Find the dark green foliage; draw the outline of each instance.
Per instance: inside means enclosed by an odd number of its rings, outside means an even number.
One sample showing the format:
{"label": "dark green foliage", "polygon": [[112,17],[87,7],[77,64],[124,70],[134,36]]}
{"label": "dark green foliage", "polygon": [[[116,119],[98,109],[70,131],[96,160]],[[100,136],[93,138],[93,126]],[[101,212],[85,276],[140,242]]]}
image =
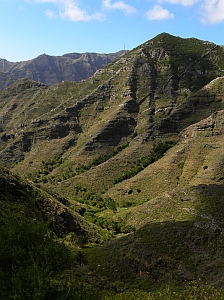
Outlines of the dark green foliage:
{"label": "dark green foliage", "polygon": [[114,211],[112,212],[116,212],[117,210],[116,206],[116,202],[111,198],[110,197],[106,197],[104,200],[106,207],[112,210]]}
{"label": "dark green foliage", "polygon": [[87,264],[88,260],[87,261],[87,257],[85,253],[81,251],[78,251],[75,258],[76,258],[77,261],[81,268],[82,264],[83,265]]}
{"label": "dark green foliage", "polygon": [[99,208],[100,209],[104,209],[106,208],[106,204],[104,200],[101,195],[97,194],[90,189],[85,186],[80,184],[81,185],[78,185],[74,186],[74,195],[75,195],[78,202]]}
{"label": "dark green foliage", "polygon": [[83,173],[88,170],[105,162],[116,155],[128,146],[128,142],[127,144],[121,145],[109,152],[104,154],[100,154],[95,158],[87,165],[82,165],[76,169],[73,175],[77,175]]}
{"label": "dark green foliage", "polygon": [[[71,249],[52,231],[55,227],[51,220],[47,219],[48,211],[44,203],[48,200],[31,186],[4,169],[0,168],[0,269],[0,300],[7,300],[13,299],[24,300],[46,300],[81,299],[85,300],[90,299],[99,299],[99,288],[93,286],[91,281],[85,273],[80,277],[80,266],[87,262],[84,255],[78,259]],[[86,235],[77,236],[73,232],[74,248],[78,238],[80,247],[86,242]]]}
{"label": "dark green foliage", "polygon": [[131,164],[131,166],[128,170],[118,177],[114,179],[113,183],[116,184],[123,181],[124,180],[134,177],[136,175],[149,165],[162,158],[165,152],[176,144],[176,142],[174,141],[167,141],[165,142],[159,142],[154,145],[152,152],[148,156],[144,156],[138,159],[135,163]]}
{"label": "dark green foliage", "polygon": [[0,300],[7,300],[13,299],[24,300],[51,300],[77,299],[81,300],[94,299],[99,299],[100,292],[98,287],[94,285],[94,281],[85,274],[80,273],[79,268],[87,263],[87,258],[84,252],[80,251],[73,255],[72,251],[64,245],[64,243],[56,239],[49,229],[48,222],[44,221],[37,211],[33,212],[36,216],[31,219],[29,208],[23,204],[10,204],[1,202],[0,225],[0,281],[1,285],[0,292]]}
{"label": "dark green foliage", "polygon": [[[134,207],[143,203],[139,202],[133,201],[122,201],[120,202],[119,203],[119,207],[124,208]],[[137,191],[138,193],[138,190]]]}
{"label": "dark green foliage", "polygon": [[112,212],[116,212],[117,210],[116,203],[112,198],[108,197],[103,198],[102,195],[96,194],[95,192],[83,185],[77,185],[75,186],[74,187],[74,195],[76,195],[78,202],[92,206],[99,209],[100,210],[110,209],[114,211]]}
{"label": "dark green foliage", "polygon": [[154,146],[151,156],[154,161],[158,160],[159,159],[163,156],[165,152],[176,144],[176,141],[167,141],[163,142],[159,141],[161,142],[156,143]]}
{"label": "dark green foliage", "polygon": [[[97,213],[102,212],[105,210],[109,209],[113,211],[113,213],[117,213],[117,204],[112,198],[108,197],[103,198],[101,195],[98,195],[81,185],[76,185],[75,189],[77,196],[78,201],[86,205],[86,211],[84,215],[85,219],[90,222],[100,227],[105,230],[109,231],[112,235],[120,233],[127,233],[135,231],[134,227],[126,224],[123,220],[115,221],[109,218],[105,217],[98,216]],[[126,206],[126,207],[134,205],[132,203],[123,203],[122,207]]]}
{"label": "dark green foliage", "polygon": [[86,219],[92,223],[106,230],[107,230],[113,235],[121,233],[127,233],[134,232],[135,230],[134,226],[128,225],[121,219],[117,221],[115,221],[111,219],[103,217],[97,216],[93,210],[93,212],[87,211],[85,214]]}
{"label": "dark green foliage", "polygon": [[44,175],[48,175],[50,173],[56,168],[60,166],[63,162],[63,159],[61,155],[58,155],[54,157],[53,158],[48,160],[44,162],[42,162],[42,165],[41,165],[39,173]]}
{"label": "dark green foliage", "polygon": [[29,206],[22,204],[10,204],[1,202],[0,229],[0,259],[1,263],[0,270],[0,280],[1,284],[0,295],[0,299],[53,299],[57,294],[60,300],[61,292],[60,281],[56,281],[56,277],[71,265],[71,257],[68,251],[63,244],[56,241],[52,238],[51,233],[48,227],[48,223],[43,220],[38,211],[32,212],[32,218],[30,215]]}
{"label": "dark green foliage", "polygon": [[90,163],[92,166],[96,166],[104,162],[118,154],[120,152],[128,146],[128,143],[126,144],[118,146],[115,150],[114,148],[111,152],[105,154],[101,154]]}
{"label": "dark green foliage", "polygon": [[76,167],[74,171],[69,167],[68,170],[67,170],[60,174],[60,177],[48,176],[52,171],[60,166],[64,161],[61,155],[58,155],[53,158],[46,161],[42,163],[40,168],[39,173],[36,177],[31,174],[30,175],[30,176],[35,183],[41,182],[45,183],[50,182],[60,182],[81,174],[89,170],[93,167],[95,167],[105,162],[116,155],[128,146],[128,143],[119,146],[108,153],[100,154],[87,164],[86,165],[82,164],[77,167]]}

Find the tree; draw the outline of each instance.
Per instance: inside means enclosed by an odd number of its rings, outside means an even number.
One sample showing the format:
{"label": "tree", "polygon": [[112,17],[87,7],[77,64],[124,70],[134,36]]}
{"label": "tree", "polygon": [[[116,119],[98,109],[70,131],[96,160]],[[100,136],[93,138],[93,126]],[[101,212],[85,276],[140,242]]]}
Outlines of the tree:
{"label": "tree", "polygon": [[76,259],[80,266],[82,266],[86,264],[87,264],[88,260],[87,261],[87,257],[85,253],[82,252],[84,251],[78,251],[76,255]]}

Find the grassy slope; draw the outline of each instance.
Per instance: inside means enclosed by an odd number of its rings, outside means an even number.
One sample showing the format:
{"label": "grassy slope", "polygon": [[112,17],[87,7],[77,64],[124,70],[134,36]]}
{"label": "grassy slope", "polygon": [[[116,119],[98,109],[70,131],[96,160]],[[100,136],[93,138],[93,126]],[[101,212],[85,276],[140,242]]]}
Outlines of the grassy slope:
{"label": "grassy slope", "polygon": [[[130,142],[129,146],[115,157],[100,165],[91,169],[79,176],[70,179],[62,183],[61,188],[66,190],[68,194],[72,183],[73,185],[82,183],[88,186],[97,192],[105,193],[118,201],[122,200],[135,201],[135,199],[142,199],[139,201],[146,201],[147,199],[155,196],[162,191],[176,186],[181,182],[187,182],[197,171],[196,166],[201,164],[204,157],[196,154],[199,153],[206,155],[206,151],[209,151],[209,146],[207,149],[203,149],[204,146],[196,152],[193,147],[197,147],[197,142],[191,146],[192,152],[189,156],[193,160],[188,162],[188,166],[183,168],[185,159],[185,155],[182,154],[188,146],[188,142],[187,140],[180,144],[175,149],[176,153],[170,157],[170,161],[162,160],[150,167],[152,180],[148,181],[145,176],[146,170],[142,172],[134,178],[126,181],[113,187],[113,179],[120,175],[130,167],[130,162],[134,162],[138,158],[149,154],[152,148],[151,144],[142,144],[138,137]],[[202,103],[200,108],[199,108],[187,119],[185,119],[185,124],[189,124],[200,119],[203,115],[207,116],[212,109],[210,104],[206,110]],[[223,81],[222,77],[208,87],[204,88],[204,90],[212,95],[217,88]],[[222,92],[219,88],[220,94],[216,96],[217,102],[212,102],[213,107],[217,103],[217,108],[223,108],[223,103]],[[126,192],[131,189],[134,191],[131,195]],[[155,184],[156,179],[161,184]],[[200,176],[207,172],[201,172]],[[139,190],[142,190],[141,194],[139,194]],[[136,180],[139,176],[140,180]],[[132,184],[132,181],[137,183]],[[200,145],[199,141],[198,139],[198,145]],[[96,181],[98,184],[94,185]]]}
{"label": "grassy slope", "polygon": [[[61,187],[64,193],[65,189],[69,194],[73,193],[72,187],[76,184],[84,183],[97,192],[103,193],[113,186],[113,179],[121,174],[130,167],[130,163],[141,157],[149,154],[153,144],[148,143],[146,144],[142,143],[141,135],[140,134],[132,140],[129,139],[130,143],[128,147],[115,157],[106,162],[105,163],[93,168],[81,175],[62,182]],[[223,102],[223,95],[222,86],[223,78],[219,78],[204,88],[186,101],[184,105],[189,106],[191,110],[191,114],[182,120],[179,124],[180,128],[185,128],[186,126],[196,122],[209,115],[211,112],[224,107]],[[92,161],[92,157],[88,155],[84,156],[76,155],[77,148],[75,146],[73,151],[72,148],[66,156],[69,159],[67,165],[63,165],[58,171],[63,173],[70,166],[74,167],[78,162],[84,164],[88,161]],[[170,181],[172,179],[175,185],[177,181],[176,179],[181,171],[179,167],[176,166],[175,170],[172,170],[169,179]],[[199,104],[195,105],[195,109],[192,113],[192,102],[199,98]],[[178,113],[178,109],[173,111],[171,118],[175,118]],[[159,178],[161,178],[163,172],[161,169],[158,173]],[[144,187],[144,179],[143,182],[137,189]],[[167,139],[176,139],[176,136],[171,136]],[[170,182],[163,181],[163,186],[166,182],[168,186]],[[176,160],[181,159],[178,154]],[[213,96],[218,90],[218,93],[215,97]],[[73,163],[69,165],[69,160]],[[205,96],[201,97],[202,92]],[[212,98],[214,100],[205,100]],[[97,180],[98,184],[94,185]],[[135,197],[136,193],[131,196]],[[164,169],[163,166],[160,167]],[[141,118],[140,114],[139,118]]]}
{"label": "grassy slope", "polygon": [[224,214],[223,155],[224,151],[223,144],[223,111],[213,117],[216,125],[212,131],[220,134],[213,136],[211,130],[199,131],[199,124],[193,125],[188,129],[194,135],[181,141],[175,146],[159,161],[148,167],[138,175],[120,186],[134,190],[132,194],[123,194],[120,187],[115,190],[110,190],[112,197],[118,201],[122,198],[131,201],[137,198],[136,188],[142,188],[139,199],[145,199],[145,203],[136,207],[118,210],[116,218],[123,217],[127,222],[137,228],[136,232],[112,241],[98,250],[94,250],[89,254],[92,267],[97,268],[101,274],[113,281],[121,289],[132,289],[140,287],[146,290],[156,286],[165,284],[182,285],[186,281],[200,278],[218,287],[223,285],[224,276],[223,269],[224,265],[223,254],[224,239],[222,235],[224,223]]}
{"label": "grassy slope", "polygon": [[[98,274],[106,283],[111,282],[119,290],[140,288],[147,290],[165,284],[184,285],[185,281],[201,278],[218,287],[223,285],[223,249],[224,243],[222,235],[224,218],[223,213],[223,177],[223,112],[214,115],[209,119],[186,128],[189,125],[209,116],[212,111],[223,109],[223,78],[221,77],[196,92],[187,91],[185,96],[180,90],[175,97],[164,93],[161,97],[158,89],[155,95],[156,101],[148,98],[147,81],[142,73],[139,58],[135,60],[136,74],[140,77],[136,94],[140,113],[133,115],[137,122],[136,129],[137,136],[131,136],[121,141],[121,145],[128,140],[130,145],[115,156],[79,175],[68,178],[63,174],[72,173],[79,164],[87,165],[100,152],[110,152],[112,147],[101,148],[91,153],[83,152],[83,146],[98,134],[98,130],[105,126],[106,120],[116,118],[116,113],[125,114],[121,104],[126,102],[126,98],[120,95],[127,89],[123,86],[130,79],[131,73],[125,73],[125,67],[130,71],[134,59],[126,54],[122,64],[120,59],[116,64],[107,67],[85,82],[60,84],[45,90],[33,98],[32,114],[28,114],[28,121],[39,116],[46,120],[57,114],[63,114],[65,108],[75,105],[76,101],[83,101],[90,96],[90,101],[80,113],[80,121],[84,131],[74,137],[79,139],[67,150],[66,146],[71,140],[73,132],[65,137],[57,139],[40,138],[25,155],[25,159],[13,167],[18,172],[38,175],[39,170],[50,158],[54,158],[54,167],[40,184],[48,190],[56,190],[74,203],[83,194],[75,195],[76,185],[87,186],[87,192],[83,192],[84,197],[93,191],[106,197],[111,197],[117,204],[117,212],[106,207],[100,209],[91,204],[86,205],[88,212],[93,212],[96,217],[121,222],[136,227],[136,232],[111,241],[102,247],[85,250],[88,257],[88,267]],[[166,108],[172,98],[175,104],[169,117],[174,124],[183,107],[187,108],[188,112],[181,121],[179,130],[185,128],[179,136],[180,142],[167,152],[163,158],[149,166],[132,178],[115,185],[112,180],[129,168],[132,163],[152,150],[153,142],[146,138],[151,120],[158,126],[168,117],[167,110],[150,115],[146,113],[151,105],[156,111],[161,108]],[[100,240],[100,235],[79,216],[77,221],[93,241]],[[56,210],[68,211],[74,216],[72,212],[48,196]],[[158,85],[163,86],[171,74],[169,69],[164,78]],[[113,82],[112,95],[107,99],[109,82]],[[32,93],[33,86],[25,92],[27,101]],[[161,35],[154,42],[155,49],[161,44]],[[101,94],[100,89],[106,97],[105,103],[98,99]],[[62,154],[62,161],[57,165],[56,154]],[[143,46],[134,50],[133,54],[142,53]],[[177,138],[177,133],[174,135],[162,137],[168,139]],[[102,111],[95,108],[100,104],[106,108]],[[126,202],[133,205],[128,208],[121,207]],[[167,60],[159,61],[165,67]],[[188,89],[193,82],[187,81]],[[174,72],[175,65],[179,58],[174,59]],[[63,108],[57,106],[63,101]],[[174,49],[165,49],[171,53]],[[206,50],[204,42],[202,51]],[[44,127],[43,136],[47,132]],[[98,87],[99,83],[106,85]],[[25,120],[23,116],[19,122]]]}

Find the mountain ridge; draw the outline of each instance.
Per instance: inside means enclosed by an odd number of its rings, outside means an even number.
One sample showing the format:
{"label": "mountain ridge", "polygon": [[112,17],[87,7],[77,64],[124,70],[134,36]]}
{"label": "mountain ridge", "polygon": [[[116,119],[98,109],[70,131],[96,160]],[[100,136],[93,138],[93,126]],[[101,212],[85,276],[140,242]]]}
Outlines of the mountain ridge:
{"label": "mountain ridge", "polygon": [[131,290],[135,288],[148,291],[152,288],[157,290],[160,285],[168,285],[182,287],[188,282],[201,279],[217,287],[223,287],[223,244],[223,227],[224,223],[223,208],[223,177],[224,151],[223,147],[224,79],[224,48],[212,43],[192,38],[184,39],[163,33],[126,53],[97,71],[88,79],[77,82],[64,81],[51,86],[26,79],[21,79],[0,92],[0,163],[30,180],[37,187],[66,200],[72,209],[80,205],[85,220],[103,232],[107,238],[117,237],[97,248],[82,248],[88,258],[87,271],[95,272],[114,286],[117,291]]}
{"label": "mountain ridge", "polygon": [[27,61],[15,62],[10,62],[5,59],[0,59],[0,83],[1,81],[0,90],[1,90],[7,87],[17,80],[22,78],[26,78],[32,80],[40,82],[47,85],[52,85],[64,80],[75,81],[83,80],[93,75],[95,71],[116,59],[127,51],[122,50],[115,53],[106,54],[92,53],[88,52],[84,53],[70,53],[59,56],[52,56],[44,53],[33,59]]}
{"label": "mountain ridge", "polygon": [[[29,143],[25,147],[28,151],[23,154],[28,154],[31,148],[35,149],[37,142],[46,142],[40,138],[43,134],[47,136],[53,152],[63,152],[63,147],[70,147],[73,153],[78,152],[77,160],[81,159],[82,154],[86,157],[110,151],[115,147],[126,143],[135,144],[136,149],[146,149],[154,140],[170,138],[178,139],[178,133],[186,127],[207,117],[214,111],[223,109],[222,66],[224,59],[224,51],[213,44],[193,39],[183,39],[162,34],[125,54],[112,64],[98,71],[89,79],[75,83],[65,81],[56,85],[49,87],[22,79],[1,93],[1,103],[3,108],[1,114],[2,121],[1,125],[2,155],[4,154],[4,147],[8,145],[16,150],[16,140],[21,139]],[[26,101],[26,105],[18,99],[18,91]],[[53,145],[55,139],[57,140],[58,151]],[[189,61],[194,62],[189,69]],[[178,54],[177,49],[182,55]],[[7,151],[8,155],[11,151]]]}

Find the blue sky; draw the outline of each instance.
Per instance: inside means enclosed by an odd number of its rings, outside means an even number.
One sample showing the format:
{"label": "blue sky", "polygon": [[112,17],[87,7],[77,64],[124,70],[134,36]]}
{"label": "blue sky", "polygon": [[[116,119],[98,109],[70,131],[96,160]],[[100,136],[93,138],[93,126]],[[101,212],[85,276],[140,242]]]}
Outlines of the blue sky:
{"label": "blue sky", "polygon": [[220,45],[224,45],[224,0],[88,0],[0,0],[0,58],[4,58],[10,61],[21,61],[31,59],[41,54],[58,55],[74,52],[87,52],[110,53],[125,49],[131,50],[162,32],[166,32],[183,38],[192,37],[213,42]]}

